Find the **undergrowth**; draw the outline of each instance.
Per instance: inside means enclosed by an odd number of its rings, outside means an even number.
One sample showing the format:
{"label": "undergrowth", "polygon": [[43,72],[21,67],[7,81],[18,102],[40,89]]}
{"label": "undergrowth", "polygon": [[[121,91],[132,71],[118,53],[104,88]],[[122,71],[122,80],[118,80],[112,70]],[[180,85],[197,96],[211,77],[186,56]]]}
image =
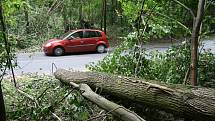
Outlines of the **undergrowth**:
{"label": "undergrowth", "polygon": [[19,77],[17,81],[19,89],[24,92],[24,94],[19,92],[14,86],[14,84],[8,79],[4,79],[2,83],[5,102],[7,115],[7,120],[10,121],[42,121],[40,120],[46,121],[50,121],[57,120],[57,117],[64,121],[84,121],[90,118],[93,114],[96,114],[96,110],[101,111],[90,103],[83,98],[78,91],[72,90],[71,87],[66,86],[62,86],[59,81],[55,79],[51,76],[41,76],[33,74],[30,74]]}

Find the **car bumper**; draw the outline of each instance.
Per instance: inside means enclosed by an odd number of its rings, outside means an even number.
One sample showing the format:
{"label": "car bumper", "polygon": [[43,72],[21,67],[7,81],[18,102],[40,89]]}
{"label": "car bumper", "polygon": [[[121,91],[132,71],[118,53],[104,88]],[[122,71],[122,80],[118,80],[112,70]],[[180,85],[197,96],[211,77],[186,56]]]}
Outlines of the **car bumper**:
{"label": "car bumper", "polygon": [[51,47],[47,47],[43,46],[43,52],[47,55],[52,55],[53,53],[52,48]]}

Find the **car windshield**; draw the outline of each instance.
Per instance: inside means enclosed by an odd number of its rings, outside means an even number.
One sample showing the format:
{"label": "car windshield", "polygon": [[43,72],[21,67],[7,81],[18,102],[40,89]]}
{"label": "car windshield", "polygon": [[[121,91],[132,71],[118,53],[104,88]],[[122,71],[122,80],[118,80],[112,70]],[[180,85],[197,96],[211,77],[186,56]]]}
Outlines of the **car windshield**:
{"label": "car windshield", "polygon": [[66,33],[64,33],[64,34],[57,37],[57,39],[62,39],[60,40],[64,39],[66,39],[64,38],[68,36],[73,32],[75,31],[70,31]]}

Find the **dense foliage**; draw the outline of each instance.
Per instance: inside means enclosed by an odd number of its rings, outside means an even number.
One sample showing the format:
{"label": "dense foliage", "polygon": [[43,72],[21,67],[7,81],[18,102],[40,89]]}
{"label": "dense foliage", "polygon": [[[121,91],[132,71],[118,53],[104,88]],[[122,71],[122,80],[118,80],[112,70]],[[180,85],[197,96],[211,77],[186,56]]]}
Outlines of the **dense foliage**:
{"label": "dense foliage", "polygon": [[[36,45],[40,46],[45,41],[49,39],[57,36],[69,30],[79,28],[86,28],[84,27],[102,29],[104,20],[102,16],[104,12],[102,0],[66,0],[62,1],[58,0],[49,0],[45,1],[41,0],[8,0],[4,2],[5,15],[7,23],[9,35],[15,39],[18,48],[25,48],[30,47],[35,48],[36,46],[31,45]],[[107,15],[108,35],[111,39],[117,37],[117,35],[125,35],[123,33],[145,30],[148,32],[142,33],[141,37],[154,38],[172,37],[176,36],[179,37],[186,36],[190,35],[193,23],[193,18],[190,12],[186,9],[174,1],[170,1],[164,0],[160,1],[154,0],[131,0],[127,1],[121,0],[107,0]],[[215,15],[214,9],[215,3],[210,0],[207,3],[207,8],[204,21],[203,22],[203,33],[209,33],[213,31],[215,26]],[[179,0],[181,3],[185,5],[193,11],[194,14],[197,9],[197,1],[190,0],[186,1]],[[112,34],[114,30],[119,30]]]}
{"label": "dense foliage", "polygon": [[[147,51],[143,48],[135,45],[131,42],[125,41],[121,46],[98,63],[92,63],[86,67],[93,71],[105,72],[123,75],[130,76],[134,76],[151,80],[155,80],[162,81],[168,83],[180,84],[184,83],[184,79],[187,72],[189,68],[190,62],[190,45],[186,42],[176,46],[176,45],[170,48],[165,52],[163,53],[156,51]],[[208,50],[203,50],[199,55],[199,76],[198,80],[200,85],[210,87],[215,87],[215,56]]]}
{"label": "dense foliage", "polygon": [[[13,37],[16,41],[17,47],[21,49],[31,47],[31,48],[39,50],[43,42],[49,39],[57,36],[63,33],[72,29],[89,27],[87,28],[100,28],[102,23],[102,4],[103,4],[101,0],[83,0],[79,1],[73,0],[66,0],[62,1],[58,0],[50,0],[46,1],[40,0],[10,0],[4,2],[5,7],[5,11],[11,11],[5,14],[8,26],[9,35]],[[112,3],[113,7],[109,9],[107,14],[111,16],[115,20],[108,20],[113,22],[117,19],[116,14],[112,14],[112,11],[118,7],[114,5],[117,3]],[[12,9],[6,9],[10,7]],[[118,3],[116,0],[113,1]]]}
{"label": "dense foliage", "polygon": [[[145,1],[125,1],[121,0],[122,10],[123,15],[127,18],[128,22],[132,25],[134,32],[129,34],[124,43],[111,54],[101,61],[96,65],[92,64],[87,67],[93,71],[100,71],[137,77],[154,80],[158,80],[163,81],[169,83],[185,83],[184,80],[187,72],[189,75],[189,69],[191,58],[191,53],[189,41],[181,45],[171,47],[169,50],[164,53],[146,51],[142,46],[144,43],[146,41],[158,38],[179,37],[183,37],[190,36],[193,24],[193,20],[197,10],[198,1],[164,1],[166,0],[158,1],[147,0]],[[214,78],[210,75],[215,75],[214,68],[215,56],[211,53],[207,51],[202,51],[204,52],[199,53],[199,65],[198,70],[199,76],[199,84],[203,86],[214,86]],[[214,13],[212,9],[214,5],[215,5],[213,1],[208,1],[206,7],[206,11],[204,21],[203,19],[202,33],[209,33],[213,31],[214,23]],[[187,6],[183,7],[182,5]]]}

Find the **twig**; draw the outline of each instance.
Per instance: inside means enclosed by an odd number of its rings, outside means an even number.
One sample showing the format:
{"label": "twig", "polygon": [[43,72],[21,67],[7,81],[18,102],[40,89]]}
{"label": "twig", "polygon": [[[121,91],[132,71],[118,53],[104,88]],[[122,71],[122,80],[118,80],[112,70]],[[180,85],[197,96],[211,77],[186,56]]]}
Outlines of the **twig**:
{"label": "twig", "polygon": [[49,14],[55,5],[56,3],[59,4],[57,2],[59,1],[57,0],[53,2],[47,13],[48,14]]}
{"label": "twig", "polygon": [[190,65],[185,75],[185,77],[183,81],[183,84],[186,85],[188,79],[190,74]]}
{"label": "twig", "polygon": [[195,16],[192,10],[188,7],[179,1],[177,0],[172,0],[177,3],[189,11],[193,18],[195,18]]}
{"label": "twig", "polygon": [[110,113],[120,108],[125,108],[121,106],[120,106],[116,108],[111,110],[104,114],[93,117],[87,120],[88,121],[99,118],[103,116],[105,116]]}
{"label": "twig", "polygon": [[5,65],[4,71],[3,71],[1,76],[0,74],[0,85],[2,81],[6,71],[7,67]]}
{"label": "twig", "polygon": [[[138,28],[137,26],[138,32],[138,37],[140,33],[140,28],[141,24],[140,26],[141,19],[141,15],[142,16],[145,2],[145,0],[143,0],[142,3],[142,4],[139,16],[138,17]],[[139,40],[138,39],[138,41],[139,41]]]}
{"label": "twig", "polygon": [[74,90],[74,88],[66,95],[59,101],[57,102],[60,103],[61,102],[69,96]]}
{"label": "twig", "polygon": [[65,97],[67,97],[74,91],[74,87],[71,91],[60,100],[55,102],[47,108],[51,111],[52,111],[54,110],[50,110],[53,109],[53,107],[57,105],[65,99],[67,98]]}
{"label": "twig", "polygon": [[61,2],[59,2],[53,10],[54,12],[64,1],[65,0],[61,0]]}
{"label": "twig", "polygon": [[39,106],[39,104],[37,100],[31,95],[30,95],[19,89],[17,89],[18,92],[32,101],[36,103],[37,106]]}
{"label": "twig", "polygon": [[188,27],[185,26],[185,25],[178,21],[166,15],[156,12],[154,12],[154,13],[169,19],[174,21],[178,24],[180,25],[187,30],[188,30],[188,31],[191,35],[191,32]]}
{"label": "twig", "polygon": [[48,87],[36,98],[37,100],[43,96],[48,89],[50,89],[50,87]]}
{"label": "twig", "polygon": [[61,118],[51,111],[50,111],[54,117],[60,121],[62,121]]}
{"label": "twig", "polygon": [[79,88],[79,85],[73,82],[70,82],[71,85],[76,88]]}

